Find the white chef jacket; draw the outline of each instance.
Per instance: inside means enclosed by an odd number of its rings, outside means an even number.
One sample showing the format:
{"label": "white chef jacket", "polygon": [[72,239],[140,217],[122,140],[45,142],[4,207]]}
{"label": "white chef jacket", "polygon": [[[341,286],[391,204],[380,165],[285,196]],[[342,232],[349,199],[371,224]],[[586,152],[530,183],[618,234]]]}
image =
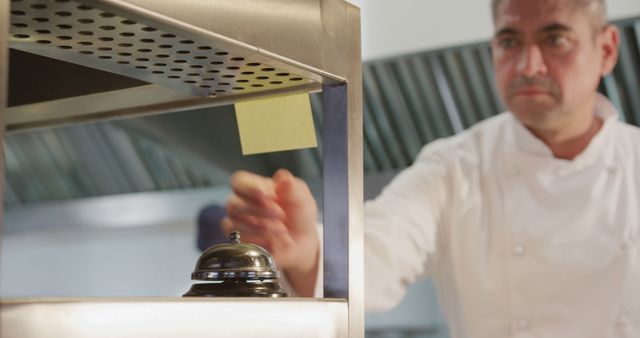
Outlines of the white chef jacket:
{"label": "white chef jacket", "polygon": [[447,320],[452,338],[542,337],[547,338],[640,338],[640,129],[618,121],[616,109],[605,97],[598,96],[594,113],[605,121],[603,126],[584,151],[572,161],[556,159],[548,147],[533,135],[510,113],[504,113],[489,119],[456,136],[434,142],[425,146],[412,166],[404,171],[374,200],[365,204],[365,301],[367,310],[390,308],[400,301],[410,283],[425,277],[433,278],[442,311]]}

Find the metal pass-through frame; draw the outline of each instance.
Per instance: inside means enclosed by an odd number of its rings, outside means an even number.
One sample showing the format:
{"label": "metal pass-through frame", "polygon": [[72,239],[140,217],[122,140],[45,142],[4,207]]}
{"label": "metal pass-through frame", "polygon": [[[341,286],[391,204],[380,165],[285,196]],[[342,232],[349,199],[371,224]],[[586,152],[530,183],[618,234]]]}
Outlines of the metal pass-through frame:
{"label": "metal pass-through frame", "polygon": [[[255,97],[291,92],[323,91],[323,115],[324,270],[325,302],[337,301],[331,308],[337,315],[343,299],[347,301],[347,325],[336,325],[336,336],[362,337],[364,333],[363,297],[362,180],[362,108],[359,9],[344,0],[275,0],[268,3],[258,0],[229,1],[225,0],[196,1],[130,0],[0,0],[0,65],[0,81],[3,90],[0,96],[0,115],[7,130],[22,130],[31,128],[215,106]],[[148,85],[28,104],[7,108],[8,47],[26,52],[144,81]],[[3,336],[11,336],[23,325],[47,325],[30,315],[38,309],[56,309],[57,303],[48,303],[46,308],[36,301],[3,301],[0,317]],[[100,301],[96,301],[96,311],[107,311]],[[113,336],[124,336],[113,327]],[[300,305],[314,301],[299,299]],[[33,337],[45,331],[33,330]],[[141,92],[148,93],[142,98],[135,98]],[[153,299],[146,305],[153,306]]]}

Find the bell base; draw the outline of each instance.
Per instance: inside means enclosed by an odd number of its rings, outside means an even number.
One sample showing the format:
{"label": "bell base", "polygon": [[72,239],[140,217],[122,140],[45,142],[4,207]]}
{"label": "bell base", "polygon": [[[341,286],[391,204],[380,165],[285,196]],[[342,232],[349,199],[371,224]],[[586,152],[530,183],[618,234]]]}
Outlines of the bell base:
{"label": "bell base", "polygon": [[215,283],[203,283],[193,284],[189,290],[182,297],[269,297],[273,298],[288,297],[288,294],[277,281],[268,281],[254,280],[250,281],[244,280],[225,280]]}

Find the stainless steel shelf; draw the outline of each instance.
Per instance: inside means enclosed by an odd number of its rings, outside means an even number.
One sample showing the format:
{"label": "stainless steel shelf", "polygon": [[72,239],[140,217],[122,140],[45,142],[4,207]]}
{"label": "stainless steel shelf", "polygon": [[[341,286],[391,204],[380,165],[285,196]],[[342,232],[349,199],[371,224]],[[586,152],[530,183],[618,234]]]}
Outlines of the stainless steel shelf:
{"label": "stainless steel shelf", "polygon": [[317,299],[271,299],[253,298],[180,299],[176,298],[130,299],[27,299],[2,301],[0,336],[4,338],[84,338],[88,337],[101,338],[176,337],[187,338],[222,337],[307,338],[348,338],[348,303],[343,300]]}
{"label": "stainless steel shelf", "polygon": [[[125,1],[60,1],[20,0],[11,2],[11,24],[10,47],[24,51],[134,78],[198,96],[226,96],[298,86],[309,82],[345,82],[340,77],[286,58],[267,52],[256,47],[133,4]],[[187,7],[183,2],[173,1],[172,6],[192,8],[191,17],[207,16],[216,9],[198,11],[198,7]],[[316,54],[321,52],[320,46],[316,46]]]}
{"label": "stainless steel shelf", "polygon": [[[96,112],[96,107],[83,105],[80,97],[64,97],[63,101],[56,100],[16,106],[7,112],[7,130],[11,131],[92,120],[156,113],[165,107],[213,106],[277,92],[289,92],[318,90],[322,84],[346,83],[346,72],[339,69],[345,62],[331,54],[344,43],[330,37],[341,27],[330,18],[339,12],[336,1],[315,1],[279,0],[266,3],[256,0],[236,0],[231,7],[226,0],[199,1],[61,0],[11,0],[9,47],[18,50],[130,78],[173,91],[171,95],[153,93],[140,102],[122,101],[118,89],[101,93],[106,98],[100,112]],[[96,87],[105,80],[99,72],[82,77],[86,88]],[[69,68],[68,80],[76,77],[76,68]],[[62,105],[66,112],[62,114],[51,113]],[[15,69],[16,77],[29,70]],[[64,92],[64,80],[55,91]],[[48,81],[57,81],[44,74],[40,75]],[[167,106],[167,101],[181,103]],[[242,40],[248,40],[260,45],[250,44]]]}

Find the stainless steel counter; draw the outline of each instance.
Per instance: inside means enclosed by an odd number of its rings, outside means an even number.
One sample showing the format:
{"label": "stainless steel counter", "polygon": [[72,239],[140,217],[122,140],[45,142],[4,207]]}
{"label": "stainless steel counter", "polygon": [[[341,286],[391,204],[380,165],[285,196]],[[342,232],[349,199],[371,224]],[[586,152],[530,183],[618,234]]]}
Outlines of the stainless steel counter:
{"label": "stainless steel counter", "polygon": [[342,300],[299,298],[278,299],[244,298],[191,299],[173,298],[106,298],[78,299],[70,298],[58,299],[34,298],[30,299],[2,300],[0,315],[0,336],[4,338],[81,338],[170,337],[192,338],[201,337],[244,337],[279,338],[348,337],[348,303]]}

